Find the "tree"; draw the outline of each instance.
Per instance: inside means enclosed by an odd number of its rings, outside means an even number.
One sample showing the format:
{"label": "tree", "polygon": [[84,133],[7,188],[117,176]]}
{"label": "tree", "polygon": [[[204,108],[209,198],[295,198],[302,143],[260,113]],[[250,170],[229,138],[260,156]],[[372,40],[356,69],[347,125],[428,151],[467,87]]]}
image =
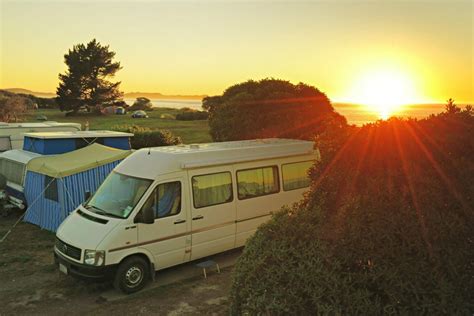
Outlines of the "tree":
{"label": "tree", "polygon": [[445,106],[446,113],[450,114],[454,113],[458,113],[462,110],[453,102],[455,101],[451,98],[447,100],[447,104]]}
{"label": "tree", "polygon": [[145,97],[137,97],[135,102],[134,102],[132,106],[130,106],[129,110],[133,111],[136,110],[146,110],[150,111],[153,109],[153,105],[149,99]]}
{"label": "tree", "polygon": [[335,111],[326,95],[314,87],[301,83],[294,85],[287,81],[274,79],[264,79],[260,81],[252,80],[229,87],[222,95],[207,97],[203,99],[203,108],[209,112],[209,123],[211,131],[211,135],[215,141],[220,141],[274,137],[280,137],[310,139],[323,131],[328,123],[336,121],[341,126],[347,125],[346,119]]}
{"label": "tree", "polygon": [[16,96],[8,97],[0,96],[0,121],[5,122],[17,121],[19,116],[27,112],[28,106],[32,101],[28,99],[20,96]]}
{"label": "tree", "polygon": [[60,83],[57,89],[57,102],[61,111],[71,111],[75,113],[83,106],[93,107],[99,110],[101,106],[110,104],[116,101],[122,97],[123,93],[119,91],[120,82],[113,83],[107,80],[108,77],[113,77],[121,67],[120,62],[114,62],[115,52],[109,50],[109,46],[104,46],[94,39],[85,45],[81,44],[76,45],[63,56],[68,69],[65,74],[59,74]]}

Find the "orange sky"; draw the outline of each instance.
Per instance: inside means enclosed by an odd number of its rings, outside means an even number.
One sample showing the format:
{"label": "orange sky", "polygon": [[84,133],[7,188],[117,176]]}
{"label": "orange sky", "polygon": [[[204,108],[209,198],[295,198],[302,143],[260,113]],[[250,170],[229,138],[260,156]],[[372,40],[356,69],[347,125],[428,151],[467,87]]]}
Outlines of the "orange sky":
{"label": "orange sky", "polygon": [[87,42],[94,37],[117,52],[117,58],[123,66],[117,77],[124,91],[160,92],[166,94],[220,94],[229,85],[247,80],[272,77],[311,84],[326,92],[331,99],[337,101],[377,103],[380,98],[396,99],[400,102],[442,102],[451,97],[460,102],[474,102],[473,90],[473,2],[469,0],[397,1],[316,1],[312,2],[232,1],[161,2],[153,1],[28,1],[0,0],[1,27],[0,48],[0,88],[20,87],[37,91],[54,92],[58,83],[57,74],[64,71],[63,54],[75,44]]}

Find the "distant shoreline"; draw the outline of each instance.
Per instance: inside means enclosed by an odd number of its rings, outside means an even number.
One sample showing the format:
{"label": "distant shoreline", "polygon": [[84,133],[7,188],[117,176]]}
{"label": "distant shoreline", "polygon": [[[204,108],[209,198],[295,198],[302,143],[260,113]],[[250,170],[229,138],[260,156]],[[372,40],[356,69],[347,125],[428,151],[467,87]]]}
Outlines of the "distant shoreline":
{"label": "distant shoreline", "polygon": [[[191,100],[200,101],[208,95],[167,95],[155,92],[128,92],[124,94],[124,99],[135,99],[138,97],[145,97],[149,99],[172,100]],[[27,89],[19,88],[8,88],[4,89],[0,89],[10,92],[20,94],[27,94],[32,95],[36,97],[48,98],[52,98],[56,97],[56,94],[49,92],[40,92],[32,91]]]}
{"label": "distant shoreline", "polygon": [[124,99],[128,99],[132,98],[135,99],[138,97],[145,97],[149,99],[171,100],[190,100],[201,101],[204,97],[205,99],[206,95],[166,95],[159,93],[147,93],[135,92],[131,92],[129,93],[125,93],[124,95]]}

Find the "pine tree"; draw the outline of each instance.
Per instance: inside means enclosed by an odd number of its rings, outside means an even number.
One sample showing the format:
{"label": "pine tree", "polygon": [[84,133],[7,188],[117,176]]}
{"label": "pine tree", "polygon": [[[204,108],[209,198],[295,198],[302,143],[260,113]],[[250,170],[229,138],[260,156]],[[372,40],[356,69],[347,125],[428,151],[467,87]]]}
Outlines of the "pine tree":
{"label": "pine tree", "polygon": [[99,109],[120,99],[124,95],[119,90],[120,82],[113,83],[107,80],[108,77],[112,77],[122,68],[119,62],[114,62],[115,52],[109,50],[109,46],[101,45],[95,38],[85,45],[81,44],[76,45],[64,55],[64,60],[68,68],[65,74],[59,74],[60,83],[57,89],[57,102],[62,111],[71,111],[75,113],[83,106],[91,107],[95,109]]}

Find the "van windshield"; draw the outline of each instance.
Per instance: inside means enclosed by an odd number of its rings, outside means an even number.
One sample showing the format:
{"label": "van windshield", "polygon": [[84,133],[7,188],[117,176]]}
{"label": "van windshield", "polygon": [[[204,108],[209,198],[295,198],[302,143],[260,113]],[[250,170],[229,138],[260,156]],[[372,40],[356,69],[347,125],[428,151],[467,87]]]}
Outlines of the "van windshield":
{"label": "van windshield", "polygon": [[96,213],[121,218],[127,218],[140,199],[151,184],[152,180],[137,178],[117,173],[113,171],[109,175],[89,201],[83,206],[86,208]]}

